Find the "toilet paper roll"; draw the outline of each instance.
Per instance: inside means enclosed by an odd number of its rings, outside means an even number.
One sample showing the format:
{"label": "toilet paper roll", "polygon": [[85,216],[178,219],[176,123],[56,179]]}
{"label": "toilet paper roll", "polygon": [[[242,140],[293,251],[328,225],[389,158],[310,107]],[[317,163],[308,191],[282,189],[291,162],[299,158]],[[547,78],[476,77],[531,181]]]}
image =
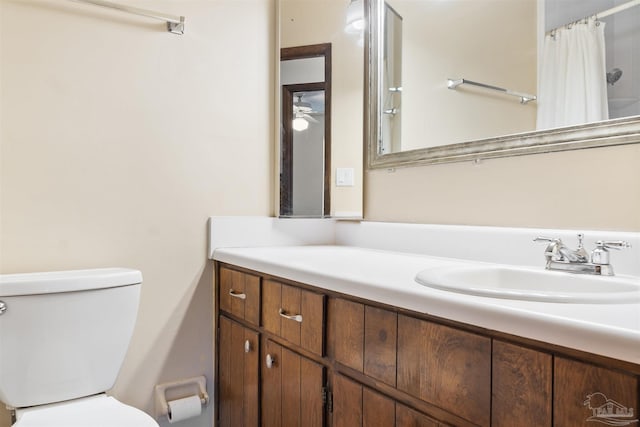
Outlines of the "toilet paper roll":
{"label": "toilet paper roll", "polygon": [[201,415],[202,407],[200,397],[196,395],[188,397],[170,401],[168,403],[168,419],[170,423],[178,422]]}

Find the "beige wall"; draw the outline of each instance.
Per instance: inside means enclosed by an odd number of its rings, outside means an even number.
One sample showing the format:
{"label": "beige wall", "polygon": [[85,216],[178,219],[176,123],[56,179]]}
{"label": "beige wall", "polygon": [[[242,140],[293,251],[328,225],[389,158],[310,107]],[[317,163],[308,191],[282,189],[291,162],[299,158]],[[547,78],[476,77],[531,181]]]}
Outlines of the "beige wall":
{"label": "beige wall", "polygon": [[640,231],[640,144],[525,156],[482,161],[478,164],[467,162],[397,169],[391,172],[386,170],[369,170],[365,176],[365,216],[367,220],[422,223],[530,227]]}
{"label": "beige wall", "polygon": [[[364,68],[363,47],[357,45],[358,36],[345,33],[346,17],[346,9],[350,0],[280,0],[280,47],[287,47],[326,43],[332,43],[332,105],[331,118],[332,122],[331,149],[332,174],[331,181],[331,213],[362,213],[363,167],[362,158],[363,88]],[[355,187],[335,187],[335,168],[355,168]]]}
{"label": "beige wall", "polygon": [[536,41],[536,1],[470,0],[435,1],[391,0],[391,4],[402,17],[402,74],[402,151],[534,130],[536,122],[536,103],[521,105],[518,98],[466,85],[461,86],[455,91],[447,89],[447,78],[462,78],[532,94],[536,93],[537,46]]}
{"label": "beige wall", "polygon": [[[272,215],[273,187],[273,157],[274,5],[271,0],[128,0],[126,4],[187,17],[184,37],[167,33],[162,22],[68,1],[26,0],[0,0],[1,80],[0,271],[4,273],[113,266],[135,267],[143,271],[144,281],[137,326],[126,360],[113,392],[122,401],[152,412],[152,387],[157,383],[206,373],[212,392],[212,263],[206,260],[206,222],[209,215]],[[183,426],[211,426],[211,404],[206,414]],[[4,412],[0,426],[9,425]]]}

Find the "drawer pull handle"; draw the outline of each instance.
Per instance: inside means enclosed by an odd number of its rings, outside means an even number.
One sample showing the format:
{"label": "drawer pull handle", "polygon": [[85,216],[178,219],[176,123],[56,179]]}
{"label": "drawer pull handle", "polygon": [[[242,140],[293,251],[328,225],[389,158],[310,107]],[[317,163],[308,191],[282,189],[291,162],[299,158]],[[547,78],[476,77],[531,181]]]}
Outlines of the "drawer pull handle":
{"label": "drawer pull handle", "polygon": [[275,357],[269,354],[267,354],[266,357],[266,366],[269,370],[270,369],[276,364],[276,360]]}
{"label": "drawer pull handle", "polygon": [[244,300],[246,299],[246,294],[237,292],[232,289],[228,292],[230,296]]}
{"label": "drawer pull handle", "polygon": [[251,344],[249,340],[245,340],[244,347],[244,349],[245,353],[249,353],[251,350]]}
{"label": "drawer pull handle", "polygon": [[302,323],[303,319],[302,315],[301,314],[291,315],[287,314],[287,313],[284,309],[280,308],[279,311],[279,315],[284,318],[291,320],[298,321],[296,322]]}

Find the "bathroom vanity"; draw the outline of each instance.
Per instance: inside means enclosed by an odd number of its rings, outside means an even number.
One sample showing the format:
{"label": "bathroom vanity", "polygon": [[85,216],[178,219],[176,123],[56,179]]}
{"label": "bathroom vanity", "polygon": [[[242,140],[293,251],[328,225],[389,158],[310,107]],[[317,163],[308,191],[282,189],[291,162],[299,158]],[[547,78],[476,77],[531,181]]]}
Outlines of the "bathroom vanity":
{"label": "bathroom vanity", "polygon": [[295,246],[225,248],[216,250],[216,319],[217,425],[272,426],[590,426],[614,422],[618,425],[637,425],[640,402],[640,304],[573,304],[515,301],[456,294],[419,285],[413,280],[420,268],[453,264],[460,260],[374,249],[342,246]]}

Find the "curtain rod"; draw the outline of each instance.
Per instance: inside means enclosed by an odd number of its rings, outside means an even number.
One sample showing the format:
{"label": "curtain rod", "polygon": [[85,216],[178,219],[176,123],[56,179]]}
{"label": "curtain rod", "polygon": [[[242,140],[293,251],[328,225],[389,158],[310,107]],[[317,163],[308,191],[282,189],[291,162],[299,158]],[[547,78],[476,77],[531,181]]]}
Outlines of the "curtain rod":
{"label": "curtain rod", "polygon": [[640,0],[632,0],[617,6],[611,8],[599,13],[594,14],[598,18],[603,18],[625,10],[630,8],[636,6],[640,5]]}
{"label": "curtain rod", "polygon": [[177,16],[165,14],[157,12],[114,3],[102,0],[72,0],[77,2],[90,4],[107,8],[114,9],[129,13],[165,21],[167,22],[167,30],[172,33],[181,35],[184,34],[184,26],[185,16]]}
{"label": "curtain rod", "polygon": [[598,13],[596,13],[580,19],[563,25],[546,32],[547,35],[552,33],[557,30],[561,28],[571,24],[580,22],[590,17],[594,17],[597,19],[604,18],[623,11],[636,6],[640,5],[640,0],[631,0],[627,2],[603,11]]}

